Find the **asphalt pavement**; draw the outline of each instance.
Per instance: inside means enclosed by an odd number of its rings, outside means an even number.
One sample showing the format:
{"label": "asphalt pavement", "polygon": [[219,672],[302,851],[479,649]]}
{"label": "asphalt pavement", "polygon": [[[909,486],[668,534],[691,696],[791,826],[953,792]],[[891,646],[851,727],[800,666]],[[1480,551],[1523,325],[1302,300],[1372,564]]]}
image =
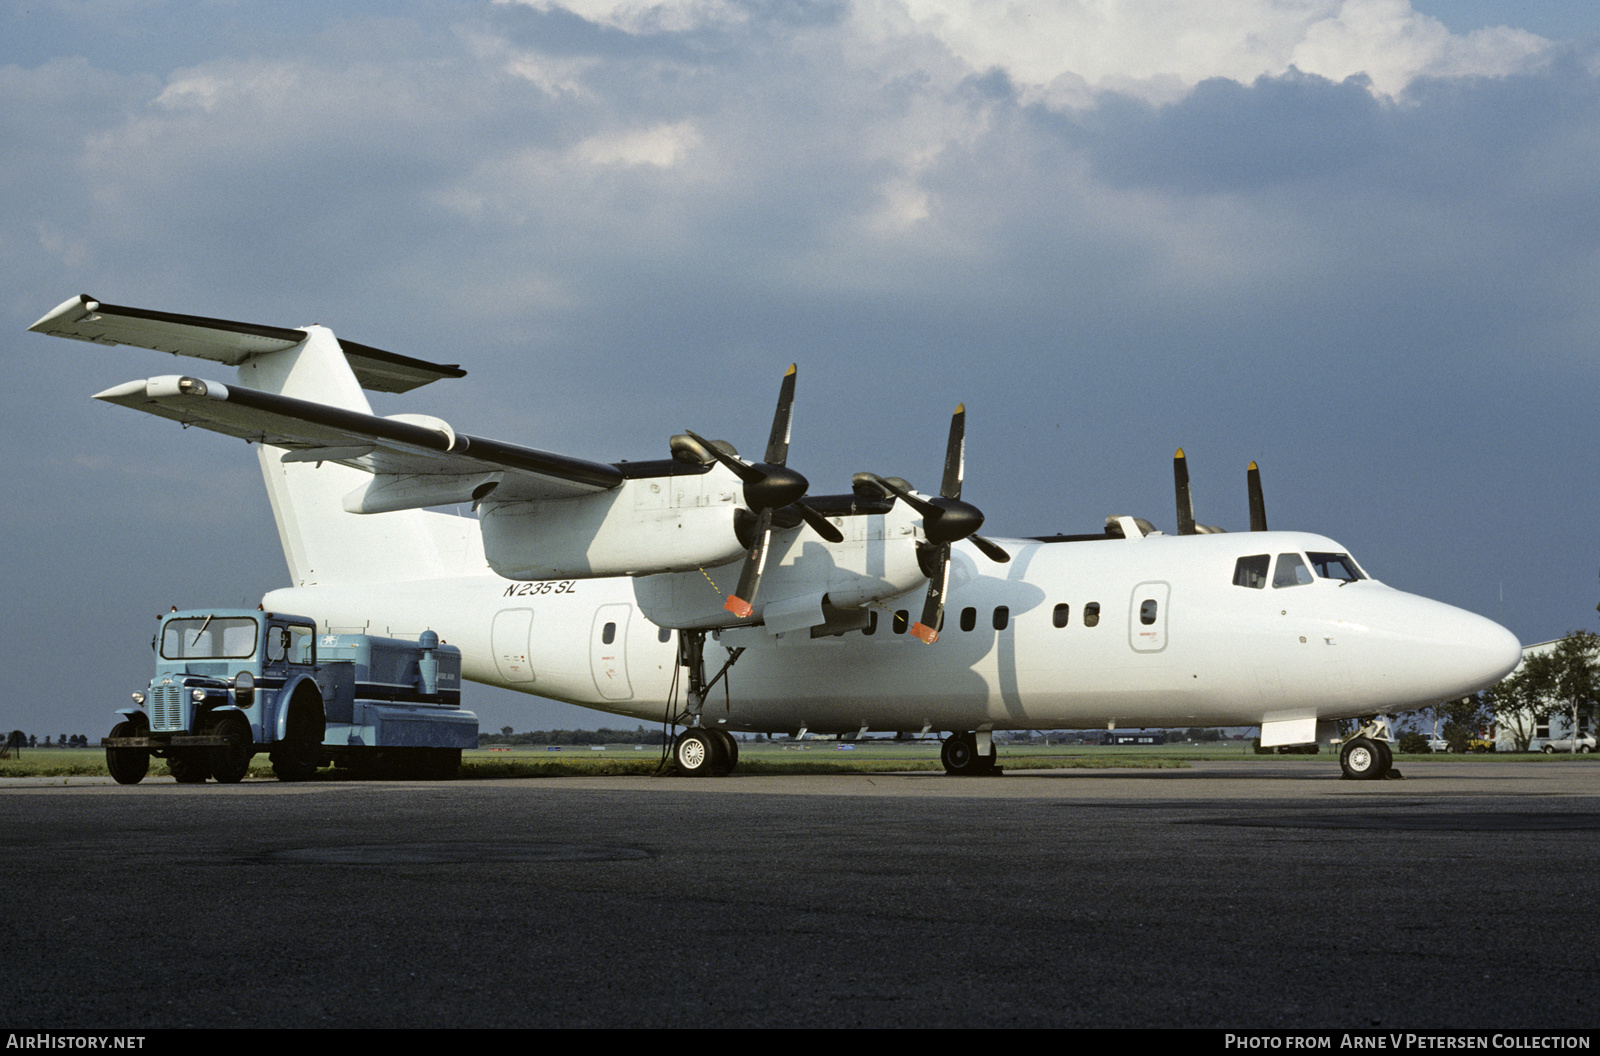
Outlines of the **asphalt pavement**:
{"label": "asphalt pavement", "polygon": [[0,789],[0,1011],[8,1028],[603,1026],[656,1027],[786,1026],[1587,1029],[1599,1025],[1600,768],[1588,761],[1405,760],[1405,781],[1346,782],[1327,759],[1197,762],[1188,770],[1045,771],[966,780],[931,774],[581,778],[493,781],[119,786],[80,779],[13,779]]}

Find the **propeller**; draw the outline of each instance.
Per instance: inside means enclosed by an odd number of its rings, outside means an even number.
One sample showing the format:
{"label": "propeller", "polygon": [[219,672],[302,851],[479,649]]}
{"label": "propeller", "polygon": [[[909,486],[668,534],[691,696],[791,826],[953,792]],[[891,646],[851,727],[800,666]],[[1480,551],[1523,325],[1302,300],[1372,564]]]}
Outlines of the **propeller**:
{"label": "propeller", "polygon": [[[1224,529],[1195,523],[1194,517],[1189,475],[1185,453],[1182,448],[1178,448],[1173,459],[1178,534],[1185,535],[1222,533]],[[1247,483],[1249,494],[1251,531],[1267,531],[1267,525],[1259,469],[1253,460],[1249,465],[1247,473]]]}
{"label": "propeller", "polygon": [[951,544],[962,539],[969,539],[989,560],[999,563],[1009,562],[1010,556],[1004,549],[976,534],[985,517],[975,506],[961,501],[964,466],[965,409],[963,404],[957,407],[952,417],[939,498],[927,499],[915,494],[897,478],[884,478],[869,474],[861,475],[900,498],[922,515],[926,543],[919,544],[918,559],[929,579],[929,587],[920,621],[912,626],[911,633],[929,645],[937,641],[949,584]]}
{"label": "propeller", "polygon": [[822,516],[801,501],[810,484],[804,476],[786,467],[796,378],[796,366],[792,363],[785,373],[763,463],[748,463],[691,431],[685,432],[704,447],[707,453],[734,473],[744,484],[744,500],[754,517],[751,539],[736,589],[725,604],[724,608],[741,618],[749,616],[768,554],[775,511],[793,509],[819,535],[831,542],[842,542],[842,533]]}

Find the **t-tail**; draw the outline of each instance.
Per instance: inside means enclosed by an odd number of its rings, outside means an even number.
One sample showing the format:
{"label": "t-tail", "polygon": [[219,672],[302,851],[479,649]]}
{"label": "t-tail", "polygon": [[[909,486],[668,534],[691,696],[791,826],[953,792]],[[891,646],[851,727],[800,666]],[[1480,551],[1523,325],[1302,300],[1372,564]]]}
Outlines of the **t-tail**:
{"label": "t-tail", "polygon": [[[346,497],[372,480],[370,473],[346,464],[370,455],[371,447],[290,449],[273,445],[272,434],[241,421],[237,429],[217,429],[260,444],[258,455],[289,572],[295,587],[394,581],[397,570],[406,570],[404,578],[425,579],[483,570],[482,548],[475,520],[415,508],[371,515],[346,512]],[[440,378],[464,376],[464,371],[337,339],[331,330],[318,326],[291,329],[103,304],[85,295],[68,300],[30,327],[33,331],[107,345],[127,344],[198,358],[237,368],[237,387],[320,405],[333,417],[341,411],[372,415],[365,389],[400,393]],[[157,400],[168,387],[204,383],[217,375],[196,367],[196,376],[170,376],[129,382],[97,394],[96,398],[180,420]],[[395,422],[416,421],[416,416],[398,415]]]}

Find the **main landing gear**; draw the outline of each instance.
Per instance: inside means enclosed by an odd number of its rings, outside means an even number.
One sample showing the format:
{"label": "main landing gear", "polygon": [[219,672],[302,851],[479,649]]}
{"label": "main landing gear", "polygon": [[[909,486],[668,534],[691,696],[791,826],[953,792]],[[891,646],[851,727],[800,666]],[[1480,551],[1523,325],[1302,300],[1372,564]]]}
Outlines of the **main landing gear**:
{"label": "main landing gear", "polygon": [[679,776],[726,776],[736,768],[739,753],[737,741],[728,731],[702,726],[702,709],[709,691],[724,676],[743,652],[743,648],[731,650],[728,660],[708,682],[705,677],[704,651],[705,631],[679,631],[679,664],[689,672],[686,710],[673,719],[674,725],[688,726],[673,740],[673,763]]}
{"label": "main landing gear", "polygon": [[989,732],[956,732],[942,742],[941,761],[949,776],[982,776],[999,774],[1003,771],[998,767],[996,750]]}
{"label": "main landing gear", "polygon": [[1360,729],[1343,744],[1340,753],[1340,763],[1344,779],[1353,780],[1372,780],[1399,779],[1403,776],[1393,766],[1393,756],[1387,723],[1380,717],[1364,720]]}

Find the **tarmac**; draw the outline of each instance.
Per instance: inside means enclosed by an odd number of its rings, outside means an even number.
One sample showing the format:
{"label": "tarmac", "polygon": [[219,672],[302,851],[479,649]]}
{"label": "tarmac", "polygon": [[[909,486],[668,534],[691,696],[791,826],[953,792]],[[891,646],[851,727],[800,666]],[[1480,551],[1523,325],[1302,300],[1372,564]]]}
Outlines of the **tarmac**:
{"label": "tarmac", "polygon": [[1599,1025],[1600,766],[1588,760],[1403,760],[1404,781],[1345,782],[1326,758],[1196,762],[1186,770],[1050,770],[962,780],[932,773],[704,778],[634,777],[442,782],[340,782],[117,786],[99,778],[12,778],[0,784],[0,1017],[11,1030],[219,1027],[1183,1027],[1216,1029],[1589,1030]]}

